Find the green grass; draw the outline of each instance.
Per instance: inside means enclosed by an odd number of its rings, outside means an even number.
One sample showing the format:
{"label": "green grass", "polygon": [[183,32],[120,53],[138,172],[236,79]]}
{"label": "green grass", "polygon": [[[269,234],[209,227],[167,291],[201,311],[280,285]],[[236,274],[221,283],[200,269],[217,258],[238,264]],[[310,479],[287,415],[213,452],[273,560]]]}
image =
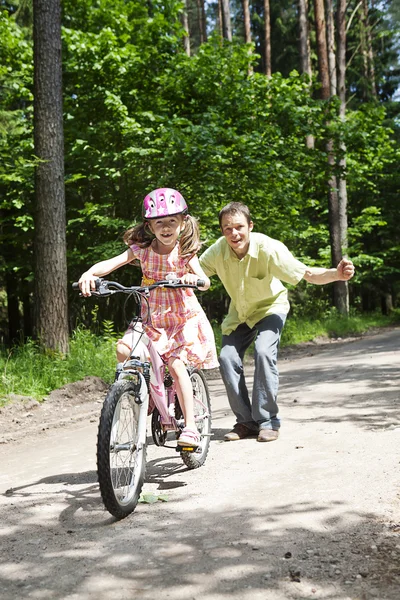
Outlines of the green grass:
{"label": "green grass", "polygon": [[283,347],[313,340],[318,337],[336,338],[340,338],[363,334],[372,329],[393,326],[400,323],[400,310],[393,311],[390,316],[385,316],[377,313],[369,314],[355,314],[345,318],[333,309],[330,313],[322,317],[314,319],[306,318],[288,318],[285,325],[282,336],[281,345]]}
{"label": "green grass", "polygon": [[[102,325],[105,332],[102,336],[96,335],[87,330],[79,328],[75,331],[70,341],[70,351],[67,357],[54,353],[42,351],[32,340],[11,350],[0,350],[0,405],[5,404],[10,393],[34,398],[40,401],[53,390],[59,388],[68,383],[80,380],[87,376],[98,376],[111,384],[115,370],[115,343],[118,337],[113,331],[111,323],[107,322]],[[386,317],[379,314],[352,315],[348,318],[344,318],[334,311],[320,318],[310,319],[290,317],[287,321],[282,336],[282,347],[312,340],[318,337],[337,338],[363,334],[374,328],[400,325],[400,310],[395,310],[391,315]],[[220,325],[213,322],[217,348],[219,353],[221,342]]]}
{"label": "green grass", "polygon": [[35,342],[30,341],[9,351],[4,350],[0,352],[0,404],[4,404],[7,394],[15,394],[32,397],[40,401],[51,391],[59,388],[68,383],[82,379],[86,376],[99,376],[108,382],[112,382],[115,371],[115,345],[116,337],[111,335],[97,336],[86,330],[78,328],[74,333],[70,341],[70,353],[65,357],[56,353],[42,351]]}

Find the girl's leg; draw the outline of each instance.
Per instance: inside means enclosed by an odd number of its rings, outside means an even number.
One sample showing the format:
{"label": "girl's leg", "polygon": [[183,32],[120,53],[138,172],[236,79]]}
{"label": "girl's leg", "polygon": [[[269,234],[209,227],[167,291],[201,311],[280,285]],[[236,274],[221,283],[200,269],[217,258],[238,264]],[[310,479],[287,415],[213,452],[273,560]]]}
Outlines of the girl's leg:
{"label": "girl's leg", "polygon": [[137,355],[140,360],[144,361],[148,360],[148,357],[144,343],[144,339],[142,335],[142,328],[141,324],[137,323],[134,328],[130,327],[125,333],[122,339],[118,340],[116,346],[117,362],[122,363],[129,358],[132,348],[136,349],[134,355]]}
{"label": "girl's leg", "polygon": [[194,414],[193,391],[192,384],[185,365],[179,358],[170,358],[168,362],[168,368],[175,382],[176,390],[185,421],[185,426],[195,431],[197,431]]}
{"label": "girl's leg", "polygon": [[125,361],[129,356],[130,355],[131,347],[122,340],[118,340],[116,348],[117,362],[121,363]]}

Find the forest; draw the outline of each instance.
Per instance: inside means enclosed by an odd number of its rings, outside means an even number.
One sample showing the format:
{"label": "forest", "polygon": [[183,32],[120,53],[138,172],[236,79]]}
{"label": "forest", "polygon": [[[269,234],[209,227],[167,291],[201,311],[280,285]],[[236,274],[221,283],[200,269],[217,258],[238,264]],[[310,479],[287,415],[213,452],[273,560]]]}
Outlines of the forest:
{"label": "forest", "polygon": [[[191,214],[199,219],[204,249],[219,237],[218,212],[229,201],[242,201],[249,205],[256,230],[284,242],[297,258],[310,265],[335,266],[343,255],[352,258],[357,272],[351,283],[321,287],[300,285],[290,291],[293,315],[317,316],[335,310],[340,314],[379,312],[387,315],[400,304],[400,240],[398,200],[400,185],[399,1],[347,0],[209,0],[0,0],[0,334],[3,347],[38,338],[47,347],[67,352],[69,338],[78,325],[93,327],[107,319],[123,330],[128,309],[123,302],[104,303],[82,302],[71,286],[91,264],[124,251],[123,232],[141,219],[141,204],[146,193],[157,187],[176,187],[186,198]],[[215,279],[210,290],[200,298],[211,321],[219,323],[227,310],[227,296]],[[128,265],[113,277],[124,283],[140,283],[140,269]]]}

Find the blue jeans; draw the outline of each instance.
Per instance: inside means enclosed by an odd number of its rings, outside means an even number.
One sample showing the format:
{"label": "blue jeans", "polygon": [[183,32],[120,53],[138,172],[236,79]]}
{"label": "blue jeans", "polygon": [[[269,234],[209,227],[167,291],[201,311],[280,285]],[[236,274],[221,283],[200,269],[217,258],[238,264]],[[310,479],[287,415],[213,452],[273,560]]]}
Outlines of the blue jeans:
{"label": "blue jeans", "polygon": [[[279,375],[277,367],[278,350],[281,334],[286,318],[285,314],[273,314],[266,317],[251,328],[244,323],[240,324],[235,331],[222,337],[222,347],[219,359],[221,373],[227,392],[229,403],[238,423],[244,424],[251,428],[268,428],[276,430],[281,426],[278,416],[277,396],[279,383]],[[245,352],[253,341],[255,341],[255,366],[252,399],[251,404],[244,374],[243,363]]]}

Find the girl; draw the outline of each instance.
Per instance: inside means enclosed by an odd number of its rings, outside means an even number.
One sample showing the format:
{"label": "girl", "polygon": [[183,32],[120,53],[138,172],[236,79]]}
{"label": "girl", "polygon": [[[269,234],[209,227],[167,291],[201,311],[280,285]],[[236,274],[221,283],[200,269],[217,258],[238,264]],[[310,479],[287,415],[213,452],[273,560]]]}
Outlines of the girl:
{"label": "girl", "polygon": [[[136,260],[140,261],[143,276],[142,285],[149,285],[154,281],[165,279],[171,272],[184,283],[195,284],[199,278],[205,281],[204,290],[210,288],[210,281],[201,268],[197,255],[200,245],[199,228],[196,220],[188,214],[186,201],[178,191],[168,188],[161,188],[153,191],[145,197],[143,205],[143,222],[128,230],[123,237],[129,249],[114,258],[97,263],[81,276],[79,283],[83,296],[90,296],[97,278],[104,276],[126,264]],[[192,386],[186,368],[188,364],[200,368],[216,368],[218,364],[212,328],[192,289],[178,289],[158,288],[151,291],[149,300],[150,318],[143,318],[144,330],[165,362],[176,384],[177,393],[185,420],[185,426],[178,440],[178,445],[198,447],[200,439],[195,422]],[[127,332],[122,340],[117,342],[117,360],[122,363],[129,357],[132,346],[132,332]]]}

